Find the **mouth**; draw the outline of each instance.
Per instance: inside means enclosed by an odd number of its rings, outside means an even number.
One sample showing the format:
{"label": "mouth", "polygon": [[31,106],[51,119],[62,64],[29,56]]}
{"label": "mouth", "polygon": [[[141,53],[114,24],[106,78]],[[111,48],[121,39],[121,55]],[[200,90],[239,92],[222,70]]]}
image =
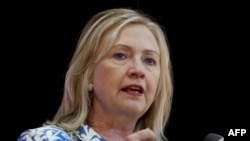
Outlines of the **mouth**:
{"label": "mouth", "polygon": [[140,96],[144,93],[144,89],[141,85],[133,84],[131,85],[129,85],[121,89],[122,91],[130,95],[139,96]]}

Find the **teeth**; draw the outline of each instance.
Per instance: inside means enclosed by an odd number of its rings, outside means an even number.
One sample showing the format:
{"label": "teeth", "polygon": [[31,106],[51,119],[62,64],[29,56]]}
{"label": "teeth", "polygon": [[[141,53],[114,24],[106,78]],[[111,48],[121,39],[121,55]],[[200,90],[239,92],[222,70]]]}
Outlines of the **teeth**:
{"label": "teeth", "polygon": [[139,91],[139,89],[134,89],[130,88],[130,90],[135,91]]}
{"label": "teeth", "polygon": [[141,89],[137,88],[129,88],[132,90],[139,91]]}
{"label": "teeth", "polygon": [[126,91],[130,91],[138,93],[143,93],[143,88],[135,86],[128,86],[130,87],[126,87],[121,90]]}
{"label": "teeth", "polygon": [[139,93],[139,91],[133,89],[129,89],[128,91],[135,92],[135,93]]}
{"label": "teeth", "polygon": [[139,93],[141,93],[141,89],[137,87],[129,87],[129,90]]}
{"label": "teeth", "polygon": [[135,87],[131,87],[129,88],[139,90],[141,88]]}

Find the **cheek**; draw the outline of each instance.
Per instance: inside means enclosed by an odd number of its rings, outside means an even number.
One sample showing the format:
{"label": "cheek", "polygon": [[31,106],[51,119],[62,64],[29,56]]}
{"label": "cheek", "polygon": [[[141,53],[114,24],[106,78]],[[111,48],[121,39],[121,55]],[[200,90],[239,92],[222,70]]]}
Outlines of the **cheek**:
{"label": "cheek", "polygon": [[119,75],[118,77],[119,72],[117,72],[118,68],[115,68],[110,65],[106,62],[104,62],[99,64],[94,68],[93,79],[93,83],[95,92],[99,94],[100,93],[104,94],[106,93],[110,93],[112,90],[118,83],[117,80],[118,82]]}
{"label": "cheek", "polygon": [[154,82],[157,86],[160,78],[160,72],[158,71],[151,76],[153,76],[152,81],[153,82]]}
{"label": "cheek", "polygon": [[147,81],[148,88],[150,88],[150,96],[151,94],[153,98],[154,97],[156,93],[157,88],[159,83],[159,79],[160,77],[159,73],[151,73],[151,74]]}
{"label": "cheek", "polygon": [[103,86],[104,88],[106,83],[104,83],[107,78],[108,74],[106,73],[108,73],[107,69],[100,64],[98,65],[94,68],[93,79],[93,83],[96,93],[98,90],[99,89],[103,89]]}
{"label": "cheek", "polygon": [[105,68],[106,67],[102,67],[102,65],[100,66],[99,64],[98,66],[94,68],[94,70],[93,77],[96,82],[97,80],[99,81],[103,80],[101,79],[105,77],[105,75],[104,74],[108,72]]}

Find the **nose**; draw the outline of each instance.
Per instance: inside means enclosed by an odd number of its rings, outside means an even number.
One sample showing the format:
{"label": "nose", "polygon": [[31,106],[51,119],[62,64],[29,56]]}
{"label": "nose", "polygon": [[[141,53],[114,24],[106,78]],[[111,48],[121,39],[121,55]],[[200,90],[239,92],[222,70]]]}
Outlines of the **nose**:
{"label": "nose", "polygon": [[128,74],[130,78],[144,78],[145,76],[145,69],[142,62],[141,63],[140,59],[136,60],[135,60],[131,62],[131,65],[128,71]]}

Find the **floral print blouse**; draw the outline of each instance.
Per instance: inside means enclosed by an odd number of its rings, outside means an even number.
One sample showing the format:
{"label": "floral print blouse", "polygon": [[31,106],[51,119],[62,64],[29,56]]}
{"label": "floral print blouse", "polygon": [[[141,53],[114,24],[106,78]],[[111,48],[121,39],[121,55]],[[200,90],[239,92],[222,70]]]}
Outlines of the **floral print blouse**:
{"label": "floral print blouse", "polygon": [[27,130],[21,133],[17,140],[18,141],[104,141],[106,140],[97,133],[88,125],[84,124],[79,127],[77,131],[71,132],[66,131],[54,125],[49,125]]}

